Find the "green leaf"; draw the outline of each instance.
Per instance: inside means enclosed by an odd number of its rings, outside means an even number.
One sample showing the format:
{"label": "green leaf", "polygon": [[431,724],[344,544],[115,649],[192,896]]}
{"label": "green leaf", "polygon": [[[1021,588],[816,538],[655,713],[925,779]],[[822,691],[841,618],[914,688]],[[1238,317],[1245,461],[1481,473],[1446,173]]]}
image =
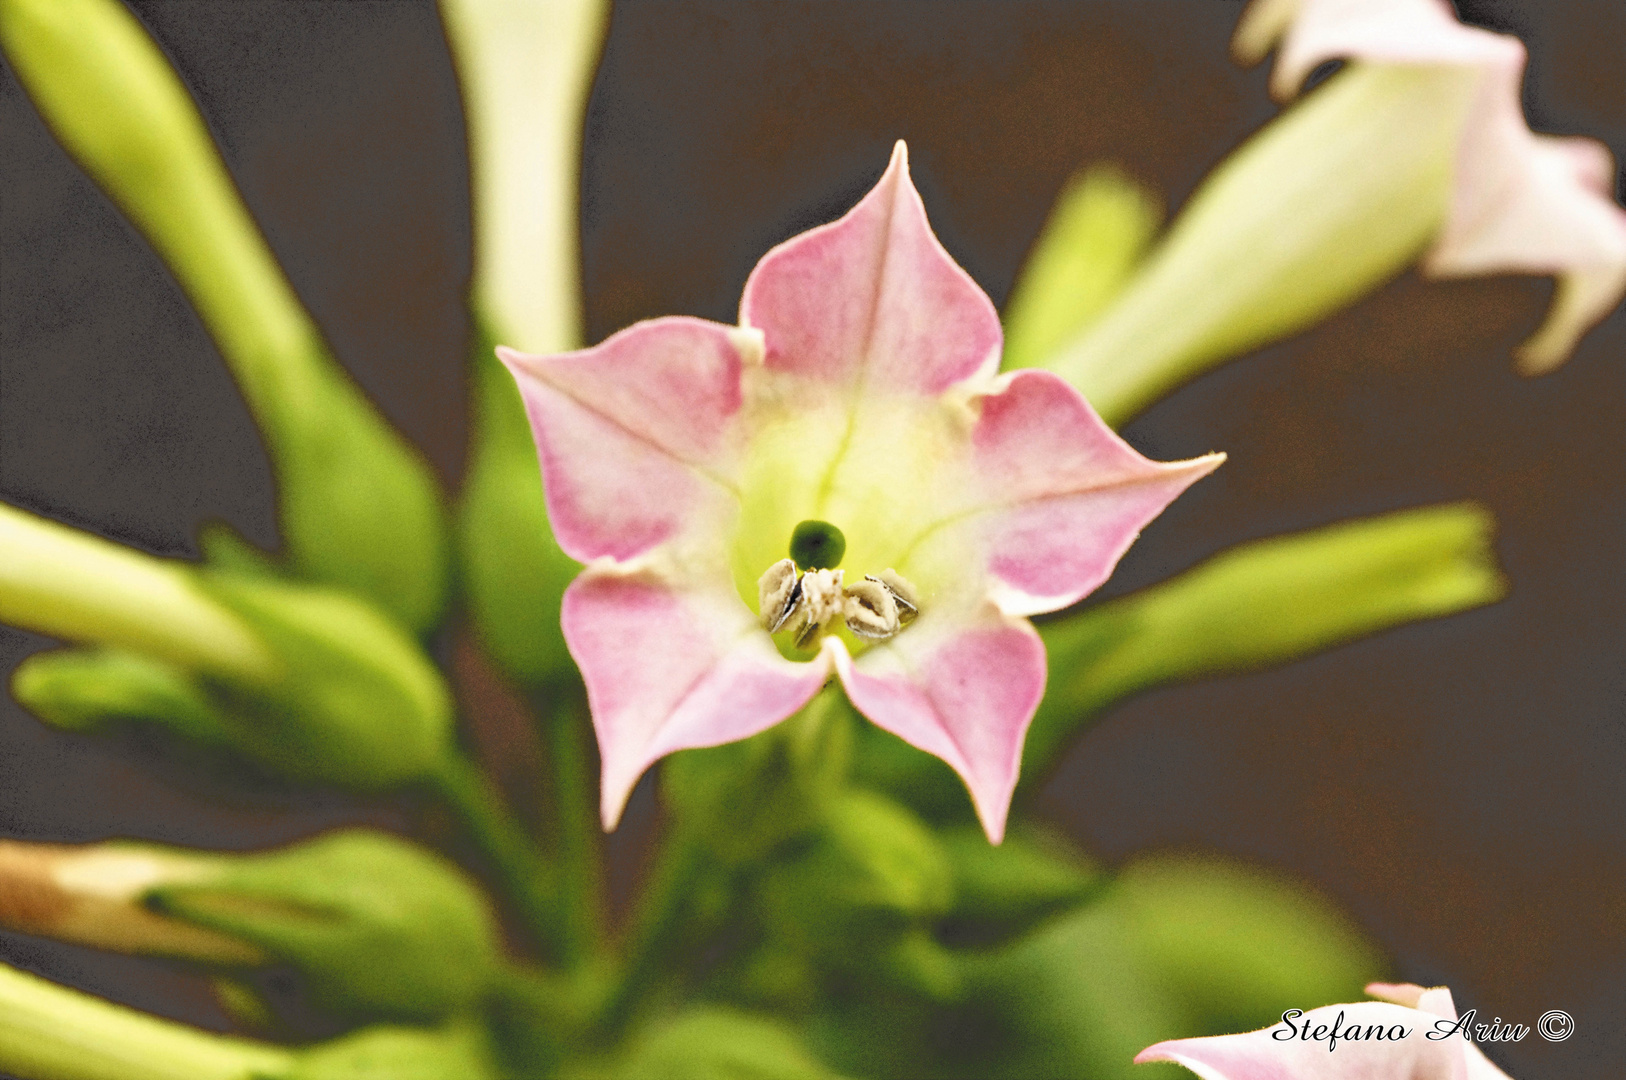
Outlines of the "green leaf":
{"label": "green leaf", "polygon": [[1112,166],[1094,166],[1076,174],[1061,193],[1016,283],[1004,313],[1005,335],[1004,368],[1037,366],[1070,339],[1083,332],[1126,283],[1159,226],[1162,214],[1159,199]]}
{"label": "green leaf", "polygon": [[1158,856],[1135,861],[1120,874],[1111,902],[1121,911],[1125,927],[1144,961],[1164,985],[1170,987],[1201,1029],[1188,1034],[1216,1034],[1256,1029],[1277,1021],[1287,1008],[1309,1009],[1332,1003],[1364,1000],[1364,985],[1388,975],[1380,952],[1349,920],[1315,893],[1284,876],[1211,857]]}
{"label": "green leaf", "polygon": [[1037,921],[1078,903],[1110,881],[1106,874],[1059,836],[1018,821],[999,846],[991,845],[979,826],[968,825],[947,829],[938,836],[952,868],[955,900],[948,917],[947,931],[954,937],[983,941],[1020,933]]}
{"label": "green leaf", "polygon": [[384,1026],[371,1027],[300,1052],[292,1069],[266,1080],[525,1080],[498,1070],[482,1031],[465,1023],[437,1030]]}
{"label": "green leaf", "polygon": [[769,1019],[721,1007],[697,1007],[649,1030],[634,1040],[633,1045],[611,1075],[623,1080],[839,1080],[837,1075],[812,1056],[795,1030]]}

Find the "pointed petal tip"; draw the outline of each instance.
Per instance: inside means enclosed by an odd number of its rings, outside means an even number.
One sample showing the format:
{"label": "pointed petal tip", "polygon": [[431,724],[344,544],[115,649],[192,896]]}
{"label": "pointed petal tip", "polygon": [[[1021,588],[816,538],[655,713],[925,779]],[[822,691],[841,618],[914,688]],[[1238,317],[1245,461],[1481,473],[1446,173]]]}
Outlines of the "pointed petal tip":
{"label": "pointed petal tip", "polygon": [[1368,996],[1393,1003],[1415,1008],[1426,988],[1413,984],[1394,984],[1379,982],[1366,984],[1364,991]]}

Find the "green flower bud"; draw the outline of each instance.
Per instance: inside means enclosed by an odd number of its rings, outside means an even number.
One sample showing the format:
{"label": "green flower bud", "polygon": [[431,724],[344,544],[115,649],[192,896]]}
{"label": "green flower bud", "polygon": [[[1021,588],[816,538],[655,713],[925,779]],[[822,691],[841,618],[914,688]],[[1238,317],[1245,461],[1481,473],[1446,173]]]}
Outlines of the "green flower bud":
{"label": "green flower bud", "polygon": [[458,530],[463,577],[473,622],[484,646],[507,673],[533,687],[565,674],[575,679],[575,668],[564,643],[560,619],[561,595],[582,567],[559,549],[548,522],[537,455],[515,381],[501,366],[488,343],[470,360],[474,371],[474,436],[459,512]]}
{"label": "green flower bud", "polygon": [[449,750],[453,709],[442,678],[415,642],[374,609],[343,593],[289,585],[270,579],[208,575],[200,579],[211,595],[251,627],[283,664],[283,676],[267,685],[246,685],[226,680],[213,684],[213,691],[244,719],[235,727],[235,748],[287,777],[301,781],[326,781],[361,790],[383,790],[426,777],[439,768]]}
{"label": "green flower bud", "polygon": [[190,740],[229,747],[236,741],[236,726],[204,689],[183,671],[136,654],[113,650],[62,650],[35,654],[24,660],[12,674],[12,693],[18,702],[45,722],[67,730],[96,730],[116,720],[148,720],[162,723]]}
{"label": "green flower bud", "polygon": [[1048,624],[1042,629],[1054,676],[1028,734],[1022,776],[1039,779],[1080,725],[1112,703],[1148,687],[1182,679],[1253,669],[1294,659],[1395,625],[1452,614],[1497,601],[1505,594],[1506,584],[1494,561],[1492,515],[1477,504],[1460,503],[1402,511],[1238,546],[1167,582]]}
{"label": "green flower bud", "polygon": [[954,874],[955,900],[948,922],[958,931],[979,940],[1016,933],[1067,906],[1075,904],[1106,884],[1106,875],[1060,837],[1024,826],[1007,835],[1002,845],[990,845],[981,829],[970,825],[952,828],[937,834]]}
{"label": "green flower bud", "polygon": [[1158,229],[1162,214],[1158,199],[1112,167],[1091,167],[1072,177],[1029,255],[1004,311],[1005,341],[1003,366],[1008,369],[1040,365],[1069,340],[1081,334],[1108,305],[1128,281]]}
{"label": "green flower bud", "polygon": [[441,609],[447,576],[443,513],[436,485],[420,455],[388,426],[333,359],[242,202],[190,97],[156,45],[126,8],[115,0],[3,0],[0,4],[0,40],[18,78],[57,138],[151,242],[192,301],[236,379],[264,434],[277,474],[283,536],[293,566],[302,576],[359,591],[417,631],[432,627]]}
{"label": "green flower bud", "polygon": [[499,970],[495,920],[482,892],[457,867],[413,844],[383,833],[351,829],[262,854],[226,854],[121,842],[76,847],[0,841],[0,927],[121,952],[173,956],[233,970],[287,963],[302,974],[314,1003],[341,1015],[436,1019],[469,1008],[485,997]]}
{"label": "green flower bud", "polygon": [[499,962],[494,917],[481,891],[458,868],[414,845],[383,833],[358,830],[339,832],[273,852],[239,856],[199,855],[209,873],[154,883],[144,893],[147,904],[164,915],[239,941],[302,972],[314,1002],[337,1013],[435,1019],[470,1007],[485,995]]}
{"label": "green flower bud", "polygon": [[108,647],[108,652],[47,655],[24,665],[15,681],[18,696],[52,722],[78,728],[121,717],[158,721],[191,738],[222,744],[290,780],[330,782],[363,790],[382,790],[440,771],[450,746],[452,708],[442,678],[414,641],[377,610],[346,593],[291,584],[271,577],[197,573],[188,565],[149,556],[0,505],[0,620],[50,635]]}

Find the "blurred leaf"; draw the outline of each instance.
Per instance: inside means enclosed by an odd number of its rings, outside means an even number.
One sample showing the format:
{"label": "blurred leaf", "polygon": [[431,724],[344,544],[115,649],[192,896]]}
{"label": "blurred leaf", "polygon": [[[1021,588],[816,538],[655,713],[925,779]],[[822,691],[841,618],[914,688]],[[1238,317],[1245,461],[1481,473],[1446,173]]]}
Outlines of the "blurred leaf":
{"label": "blurred leaf", "polygon": [[1016,283],[1004,313],[1005,335],[1004,368],[1037,366],[1064,343],[1083,331],[1123,287],[1156,232],[1162,216],[1159,199],[1112,166],[1093,166],[1074,175],[1062,191]]}
{"label": "blurred leaf", "polygon": [[457,1025],[443,1029],[429,1030],[384,1026],[368,1028],[300,1052],[292,1069],[270,1080],[525,1080],[498,1072],[482,1031],[471,1025]]}
{"label": "blurred leaf", "polygon": [[1098,899],[1048,922],[1014,944],[966,958],[967,1002],[942,1023],[956,1041],[945,1048],[944,1075],[972,1077],[1188,1077],[1175,1066],[1132,1066],[1132,1059],[1142,1048],[1164,1039],[1256,1029],[1278,1021],[1282,1010],[1359,999],[1365,983],[1385,974],[1375,948],[1323,900],[1288,880],[1222,860],[1159,856],[1133,862]]}
{"label": "blurred leaf", "polygon": [[1364,1000],[1364,985],[1388,975],[1381,953],[1347,918],[1305,887],[1282,876],[1211,857],[1160,856],[1137,860],[1119,875],[1113,898],[1142,957],[1203,1027],[1187,1034],[1220,1034],[1266,1027],[1289,1008],[1309,1009],[1330,1003]]}
{"label": "blurred leaf", "polygon": [[813,1057],[795,1031],[773,1020],[719,1007],[697,1007],[640,1035],[612,1075],[627,1080],[839,1080],[836,1074]]}
{"label": "blurred leaf", "polygon": [[1018,821],[999,846],[991,845],[979,826],[969,825],[946,829],[938,835],[954,876],[955,901],[942,934],[961,944],[987,943],[1025,931],[1038,920],[1076,904],[1109,882],[1109,877],[1059,836]]}

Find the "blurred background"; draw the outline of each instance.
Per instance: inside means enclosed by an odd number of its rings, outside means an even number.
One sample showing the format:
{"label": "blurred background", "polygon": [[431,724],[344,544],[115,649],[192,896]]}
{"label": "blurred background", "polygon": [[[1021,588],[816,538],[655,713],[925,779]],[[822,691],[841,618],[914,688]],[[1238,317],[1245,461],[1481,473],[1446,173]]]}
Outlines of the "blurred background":
{"label": "blurred background", "polygon": [[[1078,743],[1043,791],[1041,811],[1108,862],[1153,849],[1211,850],[1290,873],[1336,899],[1394,958],[1400,979],[1451,986],[1460,1007],[1528,1024],[1553,1007],[1576,1017],[1572,1039],[1490,1048],[1517,1080],[1604,1080],[1626,1056],[1626,317],[1618,310],[1556,374],[1534,381],[1513,375],[1509,351],[1538,324],[1551,289],[1543,278],[1426,283],[1410,274],[1312,332],[1222,368],[1156,405],[1124,431],[1141,452],[1164,460],[1224,449],[1231,461],[1150,526],[1101,595],[1117,595],[1162,579],[1241,541],[1430,502],[1476,498],[1496,512],[1511,598],[1490,608],[1399,630],[1277,670],[1151,692],[1113,711]],[[589,111],[582,175],[587,337],[594,341],[639,318],[683,313],[732,322],[745,275],[770,245],[844,212],[876,179],[894,139],[908,139],[915,178],[942,242],[999,303],[1063,183],[1082,164],[1113,161],[1176,208],[1226,151],[1274,114],[1262,69],[1239,71],[1226,54],[1239,3],[618,2]],[[180,69],[293,283],[356,378],[454,486],[463,462],[470,227],[464,135],[454,75],[433,4],[406,1],[197,3],[131,3]],[[163,555],[193,556],[199,523],[222,518],[265,547],[277,544],[269,467],[244,405],[196,318],[153,253],[52,141],[8,70],[0,78],[0,499]],[[0,699],[0,836],[67,843],[126,836],[232,849],[285,841],[340,822],[364,821],[436,836],[446,825],[408,797],[370,802],[193,770],[184,750],[138,737],[98,741],[55,733]],[[1524,105],[1535,129],[1595,136],[1626,157],[1626,9],[1616,0],[1459,3],[1466,21],[1520,35],[1532,49]],[[202,981],[171,967],[0,933],[0,960],[207,1027],[228,1025]],[[472,739],[520,796],[533,746],[472,650],[455,630],[440,645],[479,723]],[[626,896],[657,824],[648,780],[612,845],[612,889]],[[0,670],[51,643],[0,627]]]}

